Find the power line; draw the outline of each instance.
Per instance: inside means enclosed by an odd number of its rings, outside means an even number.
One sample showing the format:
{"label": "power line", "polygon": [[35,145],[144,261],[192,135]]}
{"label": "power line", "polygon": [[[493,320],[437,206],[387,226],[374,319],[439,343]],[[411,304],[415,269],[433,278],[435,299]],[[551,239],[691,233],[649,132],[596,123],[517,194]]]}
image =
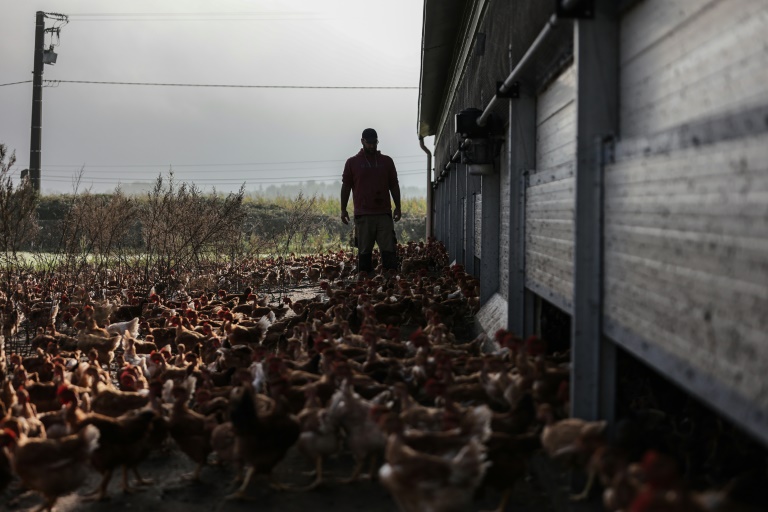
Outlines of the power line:
{"label": "power line", "polygon": [[[68,167],[44,166],[42,170],[54,174],[78,172],[80,169],[91,172],[97,171],[101,174],[109,175],[130,173],[133,174],[144,174],[151,173],[156,175],[158,171],[165,172],[168,170],[172,171],[175,175],[204,174],[213,172],[226,174],[255,173],[259,174],[294,171],[305,172],[330,171],[337,171],[341,174],[343,166],[308,167],[275,169],[277,168],[251,169],[220,169],[214,168],[185,170],[181,170],[174,166],[161,166],[144,168],[131,171],[126,171],[119,168],[105,169],[100,166],[95,165],[81,166]],[[407,167],[419,162],[405,162],[397,167],[399,173],[402,168],[403,171],[416,170]]]}
{"label": "power line", "polygon": [[[245,178],[197,178],[193,180],[186,180],[177,176],[173,176],[176,180],[181,181],[209,182],[214,183],[239,183],[244,181],[259,182],[281,182],[281,180],[299,180],[303,181],[322,180],[341,180],[340,174],[332,175],[304,176],[291,176],[287,177],[281,176],[253,178],[249,179]],[[80,177],[83,180],[92,180],[109,183],[122,180],[112,177],[101,176],[95,175],[84,175]],[[409,170],[398,171],[398,176],[412,176],[424,173],[425,169]],[[56,174],[50,175],[50,171],[46,173],[48,180],[69,180],[66,175],[60,174]],[[143,182],[152,183],[157,179],[139,178],[129,178],[135,182]],[[72,175],[75,179],[78,175]]]}
{"label": "power line", "polygon": [[[202,171],[184,171],[178,172],[174,171],[174,176],[178,177],[182,175],[186,176],[189,174],[209,174],[214,173],[232,176],[234,172],[254,174],[257,173],[274,173],[277,171],[273,169],[245,170],[233,171],[224,171],[213,169]],[[79,172],[77,169],[52,169],[43,167],[43,171],[48,175],[54,176],[69,175]],[[124,175],[127,173],[103,172],[97,168],[91,167],[88,169],[89,174],[95,172],[102,176],[109,176]],[[156,176],[159,171],[146,170],[133,173],[129,175],[143,176],[152,175]],[[328,168],[318,169],[309,168],[305,169],[288,169],[280,171],[304,171],[308,172],[315,171],[326,171],[334,168]],[[413,169],[411,168],[399,168],[397,173],[402,174],[406,172],[422,170],[420,168]],[[341,167],[335,175],[341,176],[342,172]]]}
{"label": "power line", "polygon": [[[252,178],[197,178],[193,180],[183,178],[175,175],[174,179],[180,181],[220,182],[264,181],[273,180],[341,180],[341,173],[329,175],[299,176],[276,176]],[[85,179],[92,179],[113,182],[122,178],[85,174],[80,178]],[[426,169],[405,169],[398,172],[398,176],[412,176],[424,173]],[[51,179],[67,179],[66,176],[77,177],[77,174],[52,174],[48,173]],[[157,178],[126,178],[138,181],[154,182]]]}
{"label": "power line", "polygon": [[[41,169],[49,176],[71,175],[81,169],[87,169],[92,172],[106,173],[123,172],[122,169],[136,169],[131,173],[157,173],[159,168],[172,170],[177,175],[218,172],[227,173],[252,173],[298,171],[315,171],[338,168],[347,159],[334,159],[332,160],[289,161],[230,163],[181,164],[170,163],[148,164],[101,164],[97,163],[87,164],[52,164],[46,165]],[[396,156],[388,155],[398,164],[398,174],[405,175],[422,172],[422,168],[411,169],[410,166],[419,162],[409,161],[413,159],[422,160],[424,155],[414,155]],[[331,165],[307,167],[246,169],[215,169],[219,167],[252,166],[279,166],[293,164],[323,164],[321,163],[336,164],[340,165]],[[17,161],[15,168],[25,167],[23,163]],[[205,169],[182,169],[185,168],[201,168]]]}
{"label": "power line", "polygon": [[[275,165],[298,164],[337,163],[345,162],[346,158],[342,159],[324,160],[302,161],[283,161],[261,162],[227,163],[180,164],[172,163],[150,164],[87,164],[90,166],[105,168],[126,168],[149,167],[172,166],[173,168],[188,167],[208,167],[231,166],[256,165]],[[45,168],[49,169],[53,167],[83,167],[84,164],[48,164]],[[387,155],[395,160],[415,158],[423,159],[425,155],[415,155],[397,156]]]}
{"label": "power line", "polygon": [[[328,167],[320,169],[314,168],[302,168],[282,169],[278,170],[274,169],[268,169],[228,170],[224,171],[216,169],[185,171],[177,171],[173,168],[174,176],[193,174],[202,174],[219,173],[229,175],[236,173],[271,173],[289,171],[304,171],[308,172],[315,171],[321,171],[335,168]],[[48,175],[70,175],[79,171],[77,169],[53,169],[49,167],[43,167],[43,171]],[[91,166],[86,169],[90,172],[97,172],[103,176],[114,176],[116,172],[102,172],[97,166]],[[130,175],[146,175],[150,173],[157,176],[158,170],[146,169],[148,170],[136,171]],[[402,167],[397,169],[399,174],[406,172],[422,170],[420,167],[415,169]],[[337,175],[341,176],[342,170],[339,166]],[[118,172],[118,170],[117,174],[126,174]]]}
{"label": "power line", "polygon": [[[43,169],[48,175],[56,177],[76,175],[78,173],[62,170],[54,171]],[[342,173],[340,172],[332,174],[308,175],[302,177],[306,179],[329,178],[334,177],[341,178]],[[406,175],[419,174],[425,170],[421,168],[414,169],[409,168],[398,170],[398,175]],[[215,181],[219,179],[239,180],[244,178],[232,177],[227,178],[183,178],[186,179],[193,179],[203,181]],[[84,173],[85,176],[97,176],[104,179],[114,179],[114,175],[111,176],[99,173]],[[261,176],[256,179],[281,179],[282,177]],[[174,179],[182,179],[179,174],[174,173]],[[145,177],[137,176],[137,179],[150,179]],[[298,178],[303,176],[292,176]]]}
{"label": "power line", "polygon": [[263,11],[259,12],[135,12],[113,13],[76,13],[67,15],[71,18],[74,17],[109,17],[113,16],[118,17],[143,16],[237,16],[241,16],[282,15],[312,15],[317,13],[310,11],[301,11],[297,12],[285,11]]}
{"label": "power line", "polygon": [[[418,89],[418,87],[412,86],[314,86],[282,85],[254,85],[232,84],[206,84],[172,83],[136,82],[108,81],[61,80],[44,80],[45,86],[56,86],[62,83],[108,85],[158,86],[171,87],[226,88],[276,89],[330,89],[353,90],[409,90]],[[0,84],[0,87],[27,83],[31,83],[31,80]]]}
{"label": "power line", "polygon": [[81,13],[68,15],[76,21],[98,22],[131,21],[159,21],[163,22],[194,21],[304,21],[311,20],[315,21],[335,19],[335,17],[327,16],[317,12],[305,11],[296,12],[284,11],[265,11],[263,12],[205,12],[147,13]]}
{"label": "power line", "polygon": [[194,22],[229,21],[308,21],[327,20],[333,18],[311,17],[240,17],[234,18],[214,17],[180,18],[176,19],[172,18],[161,18],[140,17],[136,18],[115,18],[111,19],[107,18],[81,19],[70,20],[77,23],[82,22],[134,22],[138,21],[143,22]]}
{"label": "power line", "polygon": [[61,83],[94,84],[105,85],[122,85],[145,86],[184,87],[219,88],[242,88],[265,89],[342,89],[346,90],[351,89],[375,89],[379,90],[418,89],[418,87],[412,86],[324,86],[258,85],[222,84],[206,84],[172,83],[136,82],[108,81],[61,80],[60,80],[45,80],[46,84],[57,85]]}

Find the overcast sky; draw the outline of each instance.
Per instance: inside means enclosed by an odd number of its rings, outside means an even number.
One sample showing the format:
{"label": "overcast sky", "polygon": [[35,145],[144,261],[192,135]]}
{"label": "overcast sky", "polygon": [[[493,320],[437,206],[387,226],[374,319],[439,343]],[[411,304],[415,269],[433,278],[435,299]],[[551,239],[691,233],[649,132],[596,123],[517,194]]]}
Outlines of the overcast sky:
{"label": "overcast sky", "polygon": [[[172,168],[177,178],[228,192],[245,182],[248,191],[273,183],[340,179],[344,160],[359,150],[361,130],[370,126],[378,130],[381,151],[395,158],[402,186],[426,186],[426,158],[417,141],[418,94],[423,1],[415,0],[186,0],[118,1],[74,0],[0,1],[0,84],[32,80],[35,16],[37,10],[66,14],[70,22],[61,28],[55,65],[45,65],[44,80],[269,86],[358,87],[362,89],[166,87],[154,86],[63,83],[43,88],[42,192],[71,192],[73,176],[83,167],[83,184],[97,191],[112,190],[118,183],[149,182]],[[32,82],[0,87],[0,141],[17,153],[16,173],[29,166]],[[46,19],[46,27],[54,26],[54,19]],[[404,89],[379,89],[375,87],[408,87]]]}

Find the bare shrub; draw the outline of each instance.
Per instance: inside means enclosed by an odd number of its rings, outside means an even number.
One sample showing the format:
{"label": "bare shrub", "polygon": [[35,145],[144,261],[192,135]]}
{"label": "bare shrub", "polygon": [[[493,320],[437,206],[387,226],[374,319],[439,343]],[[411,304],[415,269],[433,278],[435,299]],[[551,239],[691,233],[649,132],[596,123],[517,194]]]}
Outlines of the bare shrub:
{"label": "bare shrub", "polygon": [[215,191],[210,195],[205,195],[194,185],[176,182],[173,173],[169,173],[167,180],[160,175],[138,210],[144,247],[137,260],[147,282],[156,280],[166,284],[176,280],[178,275],[211,261],[218,261],[232,253],[232,247],[240,238],[240,229],[244,214],[242,206],[244,186],[236,193],[220,196]]}
{"label": "bare shrub", "polygon": [[38,232],[38,226],[36,209],[39,197],[26,177],[15,186],[11,175],[11,171],[16,161],[15,152],[8,155],[6,146],[0,143],[0,267],[3,273],[3,281],[6,291],[10,290],[15,277],[29,270],[29,262],[20,254],[24,249],[28,250],[32,248]]}
{"label": "bare shrub", "polygon": [[50,251],[35,253],[36,267],[51,274],[56,273],[66,276],[69,284],[78,284],[94,288],[104,287],[112,278],[126,256],[130,238],[128,234],[135,221],[136,201],[126,196],[118,186],[112,194],[94,194],[89,189],[79,191],[80,180],[83,170],[73,181],[73,193],[67,197],[62,216],[55,224],[47,242]]}

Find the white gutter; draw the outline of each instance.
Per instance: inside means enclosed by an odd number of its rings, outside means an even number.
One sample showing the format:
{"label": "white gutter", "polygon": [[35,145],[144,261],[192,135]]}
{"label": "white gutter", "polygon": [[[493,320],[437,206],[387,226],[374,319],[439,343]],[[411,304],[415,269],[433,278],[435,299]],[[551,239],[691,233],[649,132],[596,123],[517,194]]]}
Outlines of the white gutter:
{"label": "white gutter", "polygon": [[466,71],[466,64],[475,41],[474,37],[479,27],[489,0],[475,0],[473,4],[469,22],[465,28],[461,41],[461,46],[456,60],[453,64],[453,69],[458,71],[453,73],[439,120],[435,128],[435,146],[439,145],[439,139],[442,135],[442,131],[441,127],[445,125],[446,121],[455,99],[455,92],[459,86]]}
{"label": "white gutter", "polygon": [[432,217],[433,205],[433,191],[432,160],[432,154],[428,148],[424,144],[422,135],[419,138],[419,143],[421,148],[427,155],[427,186],[426,209],[426,235],[427,239],[433,236],[433,221]]}

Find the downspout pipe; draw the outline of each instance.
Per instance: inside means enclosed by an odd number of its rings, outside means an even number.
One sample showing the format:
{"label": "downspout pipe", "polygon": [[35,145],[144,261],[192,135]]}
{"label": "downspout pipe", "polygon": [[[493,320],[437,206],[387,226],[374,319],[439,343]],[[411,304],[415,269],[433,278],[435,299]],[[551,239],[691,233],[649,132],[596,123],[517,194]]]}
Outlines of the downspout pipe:
{"label": "downspout pipe", "polygon": [[419,136],[419,143],[421,148],[427,155],[427,186],[426,209],[426,235],[427,239],[433,237],[433,194],[432,157],[432,152],[424,145],[423,136]]}
{"label": "downspout pipe", "polygon": [[558,19],[556,14],[553,14],[526,52],[515,67],[501,85],[498,92],[494,96],[477,121],[478,126],[485,126],[490,115],[495,105],[500,99],[499,94],[503,95],[509,91],[525,66],[549,34],[557,25]]}

